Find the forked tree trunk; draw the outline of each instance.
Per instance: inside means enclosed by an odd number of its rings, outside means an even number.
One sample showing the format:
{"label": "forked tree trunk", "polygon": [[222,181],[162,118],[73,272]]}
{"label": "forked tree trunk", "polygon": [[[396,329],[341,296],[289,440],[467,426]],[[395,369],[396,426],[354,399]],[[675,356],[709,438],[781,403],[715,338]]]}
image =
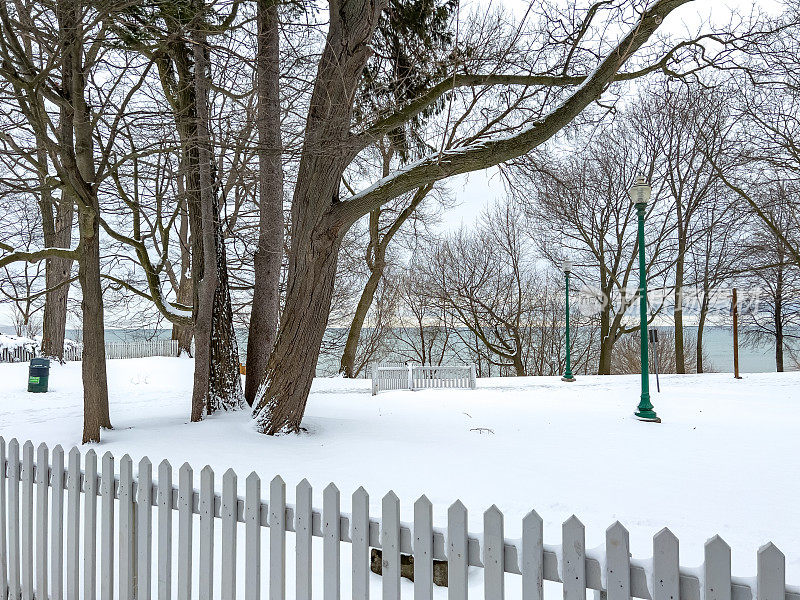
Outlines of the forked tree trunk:
{"label": "forked tree trunk", "polygon": [[284,242],[282,152],[279,78],[280,74],[278,0],[258,0],[258,44],[256,81],[258,97],[257,125],[259,142],[259,206],[260,210],[258,247],[254,257],[254,291],[250,319],[247,350],[247,371],[245,387],[245,399],[252,407],[259,387],[264,379],[270,354],[275,340],[280,312],[279,286]]}

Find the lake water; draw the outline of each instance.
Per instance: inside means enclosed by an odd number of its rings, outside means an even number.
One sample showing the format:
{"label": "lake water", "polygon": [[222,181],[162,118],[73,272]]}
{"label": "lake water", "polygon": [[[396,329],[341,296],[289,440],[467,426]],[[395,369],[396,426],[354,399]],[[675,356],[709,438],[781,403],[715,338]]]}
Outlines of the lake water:
{"label": "lake water", "polygon": [[[733,372],[733,349],[732,328],[721,326],[707,326],[704,331],[704,345],[714,371],[721,372]],[[772,372],[776,371],[774,351],[774,345],[764,344],[754,347],[742,344],[740,337],[739,359],[741,372]],[[170,329],[159,330],[107,329],[106,334],[107,341],[127,341],[157,338],[168,338],[171,334]],[[238,332],[241,353],[246,349],[246,331],[242,330]],[[785,354],[785,366],[787,370],[794,368],[789,357]],[[686,327],[687,334],[694,337],[696,333],[696,327]],[[77,338],[77,332],[69,331],[67,336]]]}

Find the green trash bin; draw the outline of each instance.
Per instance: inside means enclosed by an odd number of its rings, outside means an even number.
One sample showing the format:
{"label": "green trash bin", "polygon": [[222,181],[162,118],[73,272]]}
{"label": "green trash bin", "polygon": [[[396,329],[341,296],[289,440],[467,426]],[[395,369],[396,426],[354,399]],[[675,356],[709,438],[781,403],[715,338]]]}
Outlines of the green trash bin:
{"label": "green trash bin", "polygon": [[30,361],[28,387],[28,392],[39,393],[47,392],[48,388],[50,360],[42,358],[35,358]]}

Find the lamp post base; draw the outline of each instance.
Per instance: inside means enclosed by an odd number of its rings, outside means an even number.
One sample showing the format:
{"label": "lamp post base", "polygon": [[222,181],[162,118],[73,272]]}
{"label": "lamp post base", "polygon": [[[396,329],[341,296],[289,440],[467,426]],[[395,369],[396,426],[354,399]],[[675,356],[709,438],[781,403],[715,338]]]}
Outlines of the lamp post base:
{"label": "lamp post base", "polygon": [[566,375],[565,375],[561,377],[561,380],[565,382],[572,382],[576,381],[575,377],[569,377]]}
{"label": "lamp post base", "polygon": [[645,411],[638,411],[634,413],[635,417],[640,421],[660,423],[662,422],[655,412],[651,410]]}

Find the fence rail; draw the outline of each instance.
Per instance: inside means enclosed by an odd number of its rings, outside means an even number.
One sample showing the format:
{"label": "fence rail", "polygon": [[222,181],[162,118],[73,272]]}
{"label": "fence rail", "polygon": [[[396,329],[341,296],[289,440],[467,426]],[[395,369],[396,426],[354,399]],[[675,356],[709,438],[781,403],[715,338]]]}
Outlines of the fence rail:
{"label": "fence rail", "polygon": [[[605,548],[586,553],[584,525],[574,516],[563,524],[561,546],[544,545],[542,518],[533,510],[522,519],[522,539],[505,539],[503,514],[494,505],[482,514],[483,534],[468,533],[468,511],[459,500],[449,508],[446,529],[433,527],[431,502],[424,496],[414,503],[414,524],[400,523],[400,499],[391,491],[382,500],[380,519],[371,517],[368,493],[361,487],[352,496],[352,514],[340,511],[340,492],[332,483],[324,489],[322,510],[312,507],[312,487],[305,479],[296,487],[296,504],[286,504],[286,485],[279,476],[270,481],[267,502],[262,499],[261,480],[254,472],[246,478],[244,498],[239,495],[238,475],[230,469],[224,473],[221,492],[215,489],[215,473],[207,466],[201,470],[199,490],[194,487],[194,470],[186,463],[178,471],[178,485],[173,484],[173,468],[166,460],[159,463],[154,481],[152,464],[146,456],[139,463],[136,477],[131,457],[124,455],[117,465],[109,452],[99,462],[94,449],[86,452],[82,470],[80,449],[74,447],[66,457],[61,447],[35,446],[0,440],[0,598],[95,599],[99,571],[101,600],[112,599],[116,581],[118,598],[150,600],[154,582],[158,600],[172,598],[172,582],[177,581],[178,599],[192,598],[193,569],[198,575],[197,598],[214,598],[214,576],[220,574],[222,599],[235,599],[242,584],[246,600],[260,598],[262,567],[268,574],[269,598],[276,600],[286,597],[286,532],[295,533],[295,598],[311,600],[313,571],[322,569],[323,599],[338,600],[341,596],[341,542],[349,543],[352,557],[352,598],[368,600],[370,580],[370,548],[382,548],[382,599],[400,600],[400,554],[414,555],[414,600],[431,600],[433,559],[448,561],[448,599],[467,600],[468,566],[483,568],[483,597],[492,600],[504,598],[504,573],[521,575],[523,600],[543,600],[543,580],[562,582],[564,600],[584,600],[587,588],[613,600],[800,600],[800,588],[785,586],[785,557],[771,542],[758,550],[756,579],[731,577],[731,549],[718,535],[706,542],[704,566],[699,570],[680,568],[678,539],[666,528],[654,537],[652,559],[631,559],[627,530],[617,522],[607,529]],[[244,527],[244,556],[236,556],[238,524]],[[312,553],[312,537],[323,538],[321,559]],[[266,527],[268,554],[262,562],[261,535]],[[194,515],[199,517],[199,539],[193,540]],[[243,581],[237,581],[237,564],[244,561]],[[194,564],[192,546],[199,545],[199,562]],[[173,514],[177,512],[177,537],[173,537]],[[213,535],[219,523],[221,536]]]}
{"label": "fence rail", "polygon": [[[127,342],[107,342],[105,345],[106,359],[119,359],[140,358],[158,356],[178,356],[178,341],[169,339]],[[0,362],[27,362],[38,355],[30,348],[21,346],[13,349],[5,348],[0,351]],[[82,361],[83,350],[82,346],[66,346],[64,350],[63,357],[65,361]]]}
{"label": "fence rail", "polygon": [[380,391],[407,389],[411,390],[433,388],[476,388],[476,376],[475,365],[445,366],[397,365],[382,364],[373,366],[372,373],[372,394],[376,395]]}

